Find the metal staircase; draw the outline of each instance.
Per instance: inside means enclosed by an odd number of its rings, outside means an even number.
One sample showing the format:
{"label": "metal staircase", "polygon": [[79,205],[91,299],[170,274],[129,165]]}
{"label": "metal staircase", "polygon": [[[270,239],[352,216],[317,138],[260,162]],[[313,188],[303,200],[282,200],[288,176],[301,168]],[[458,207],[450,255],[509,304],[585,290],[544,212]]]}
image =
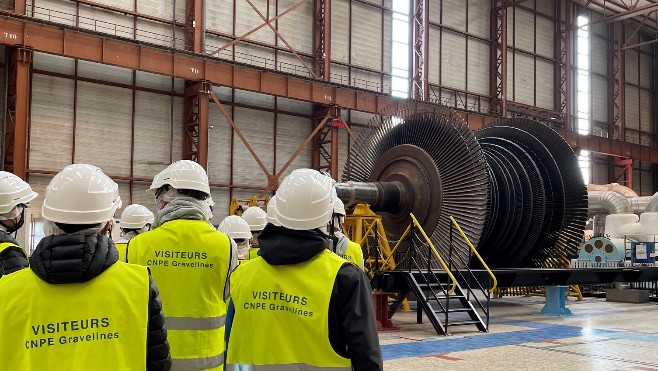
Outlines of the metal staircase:
{"label": "metal staircase", "polygon": [[[450,247],[447,265],[446,263],[413,215],[412,222],[394,249],[397,250],[403,240],[407,237],[408,249],[404,254],[405,267],[390,271],[381,271],[376,273],[373,285],[377,289],[396,294],[389,307],[389,319],[393,316],[404,300],[413,293],[417,303],[417,322],[422,323],[424,313],[439,335],[450,335],[449,326],[475,326],[478,331],[487,332],[489,324],[489,301],[496,284],[494,275],[486,268],[490,275],[485,287],[475,276],[468,263],[461,261],[457,255],[452,255],[452,239],[453,231],[459,232],[471,248],[469,259],[476,256],[482,265],[486,266],[454,220],[451,217]],[[438,265],[443,269],[434,269]]]}

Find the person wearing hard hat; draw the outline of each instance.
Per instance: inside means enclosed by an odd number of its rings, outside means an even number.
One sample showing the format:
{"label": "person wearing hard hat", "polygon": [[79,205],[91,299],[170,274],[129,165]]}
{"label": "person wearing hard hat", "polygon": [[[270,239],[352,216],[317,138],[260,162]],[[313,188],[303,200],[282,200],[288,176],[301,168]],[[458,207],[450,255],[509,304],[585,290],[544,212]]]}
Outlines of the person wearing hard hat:
{"label": "person wearing hard hat", "polygon": [[265,227],[267,223],[267,213],[260,208],[256,206],[252,206],[243,212],[242,217],[249,225],[252,234],[252,238],[250,242],[251,247],[245,259],[252,259],[258,256],[259,248],[258,236],[262,232]]}
{"label": "person wearing hard hat", "polygon": [[158,290],[146,268],[118,261],[118,253],[108,234],[112,226],[113,214],[121,205],[117,184],[94,165],[74,164],[66,167],[52,179],[47,188],[41,211],[43,218],[54,224],[57,233],[43,238],[30,258],[30,267],[0,279],[0,319],[0,347],[4,356],[2,362],[2,370],[40,371],[45,370],[170,370],[171,362],[163,314]]}
{"label": "person wearing hard hat", "polygon": [[223,370],[224,352],[224,325],[229,293],[229,275],[236,265],[237,253],[228,236],[216,230],[208,222],[210,208],[207,200],[210,196],[210,188],[206,171],[197,162],[182,160],[172,164],[155,176],[149,191],[154,194],[157,210],[152,230],[134,237],[127,246],[127,262],[149,266],[153,276],[160,289],[166,318],[174,370]]}
{"label": "person wearing hard hat", "polygon": [[244,260],[248,260],[247,256],[250,249],[250,240],[252,236],[249,224],[242,218],[236,215],[230,215],[223,220],[218,227],[217,230],[225,234],[235,242],[237,247],[238,264]]}
{"label": "person wearing hard hat", "polygon": [[346,214],[344,204],[340,199],[336,198],[333,208],[332,220],[328,226],[328,230],[335,236],[336,244],[334,248],[334,252],[349,262],[354,264],[362,269],[364,268],[363,259],[363,253],[360,245],[348,239],[342,232],[342,226],[343,226]]}
{"label": "person wearing hard hat", "polygon": [[125,261],[126,254],[126,250],[128,243],[131,239],[139,234],[149,231],[154,221],[154,214],[143,205],[133,204],[125,208],[121,215],[119,224],[121,231],[121,238],[114,243],[119,253],[119,261]]}
{"label": "person wearing hard hat", "polygon": [[276,205],[277,199],[276,195],[275,195],[270,198],[270,199],[267,205],[266,218],[267,223],[280,228],[280,224],[276,221]]}
{"label": "person wearing hard hat", "polygon": [[275,218],[281,227],[268,224],[259,236],[260,256],[238,267],[232,275],[231,298],[227,320],[227,370],[323,370],[383,370],[382,361],[372,301],[370,284],[364,272],[354,265],[347,262],[330,251],[330,237],[323,230],[330,221],[336,195],[332,179],[312,169],[297,169],[283,180],[276,194]]}
{"label": "person wearing hard hat", "polygon": [[16,175],[4,171],[0,171],[0,277],[28,267],[28,258],[25,252],[20,246],[12,234],[16,233],[23,225],[25,220],[25,210],[29,202],[37,197],[37,193],[33,192],[29,184]]}

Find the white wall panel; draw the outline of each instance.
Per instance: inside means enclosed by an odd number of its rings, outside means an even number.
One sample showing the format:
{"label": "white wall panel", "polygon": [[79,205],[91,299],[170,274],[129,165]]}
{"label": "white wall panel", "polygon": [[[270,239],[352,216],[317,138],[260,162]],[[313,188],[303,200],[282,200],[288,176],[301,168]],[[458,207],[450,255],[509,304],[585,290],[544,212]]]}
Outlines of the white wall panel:
{"label": "white wall panel", "polygon": [[47,187],[51,180],[53,176],[49,175],[45,175],[29,174],[28,178],[28,182],[32,188],[38,195],[34,200],[30,201],[29,213],[33,216],[37,217],[41,215],[41,209],[45,195]]}
{"label": "white wall panel", "polygon": [[627,128],[639,130],[640,126],[639,119],[640,119],[638,102],[639,98],[639,93],[637,88],[626,88],[625,91],[625,123]]}
{"label": "white wall panel", "polygon": [[591,182],[593,184],[608,184],[609,169],[607,160],[606,156],[597,156],[592,158],[592,165],[591,169],[592,173]]}
{"label": "white wall panel", "polygon": [[332,64],[331,69],[331,82],[339,84],[349,85],[349,75],[348,68],[340,65]]}
{"label": "white wall panel", "polygon": [[[216,57],[228,60],[233,60],[233,53],[234,47],[232,46],[224,47],[231,42],[231,39],[220,37],[215,36],[210,34],[206,34],[205,43],[205,49],[208,54],[211,54]],[[225,48],[220,51],[217,50],[221,48]]]}
{"label": "white wall panel", "polygon": [[653,168],[651,163],[645,162],[641,162],[640,169],[642,171],[641,176],[641,196],[650,196],[654,194],[655,190],[653,178],[652,174]]}
{"label": "white wall panel", "polygon": [[[236,23],[235,27],[237,35],[241,35],[259,26],[264,22],[255,10],[245,1],[236,1]],[[249,35],[248,39],[262,42],[270,44],[273,44],[275,39],[275,33],[267,26],[266,26]],[[266,0],[251,1],[266,18],[268,13],[267,4]]]}
{"label": "white wall panel", "polygon": [[223,188],[211,187],[211,194],[215,205],[213,208],[213,217],[211,221],[214,226],[219,225],[224,218],[228,216],[230,203],[229,193],[229,189]]}
{"label": "white wall panel", "polygon": [[134,21],[132,17],[125,16],[125,15],[86,6],[80,4],[79,11],[79,27],[85,29],[122,37],[133,38],[134,26]]}
{"label": "white wall panel", "polygon": [[[131,193],[129,181],[116,181],[119,191],[119,195],[122,201],[122,206],[115,212],[114,217],[116,219],[120,219],[121,213],[127,206],[131,204]],[[115,233],[120,233],[118,227]],[[102,165],[100,165],[101,169],[105,172]],[[113,231],[113,237],[117,237],[114,234],[115,231]]]}
{"label": "white wall panel", "polygon": [[[246,104],[259,107],[273,109],[274,107],[274,96],[239,90],[235,89],[235,102],[237,103]],[[216,106],[212,101],[211,102],[211,106]]]}
{"label": "white wall panel", "polygon": [[[516,53],[514,63],[514,101],[529,105],[534,105],[534,92],[535,86],[534,75],[534,71],[533,67],[534,63],[533,58],[527,55],[520,53]],[[509,84],[507,89],[510,89]]]}
{"label": "white wall panel", "polygon": [[0,0],[0,9],[7,10],[9,10],[13,8],[13,1],[11,0]]}
{"label": "white wall panel", "polygon": [[466,47],[465,43],[466,39],[462,36],[449,32],[444,31],[442,35],[441,58],[441,77],[442,85],[460,89],[465,89],[466,85],[466,77],[464,65],[466,58],[465,53]]}
{"label": "white wall panel", "polygon": [[[171,77],[166,76],[162,75],[153,74],[145,72],[137,71],[136,74],[136,86],[142,87],[164,91],[171,91]],[[177,92],[182,93],[184,89],[184,80],[178,79],[174,79],[174,91]]]}
{"label": "white wall panel", "polygon": [[[276,142],[276,169],[277,174],[289,160],[302,143],[308,138],[312,131],[312,120],[305,118],[283,115],[278,115],[277,123]],[[309,143],[300,153],[297,158],[293,161],[283,174],[283,177],[287,175],[293,170],[299,168],[311,168],[311,162],[312,143]]]}
{"label": "white wall panel", "polygon": [[[133,182],[132,187],[132,204],[139,204],[147,208],[155,214],[157,211],[155,204],[154,196],[146,191],[150,188],[150,183]],[[128,201],[124,200],[124,204]],[[119,217],[119,215],[116,216]]]}
{"label": "white wall panel", "polygon": [[331,6],[331,59],[344,62],[348,62],[349,46],[349,0],[333,0]]}
{"label": "white wall panel", "polygon": [[180,28],[176,30],[175,36],[172,39],[172,29],[171,25],[159,23],[138,19],[137,22],[137,26],[136,39],[145,42],[167,47],[175,47],[180,49],[184,49],[185,39],[184,31]]}
{"label": "white wall panel", "polygon": [[440,0],[429,0],[429,18],[430,22],[436,23],[439,24],[441,23],[441,9],[442,1]]}
{"label": "white wall panel", "polygon": [[34,74],[32,81],[32,98],[31,111],[29,167],[34,169],[59,170],[71,163],[71,155],[72,145],[74,80],[38,74]]}
{"label": "white wall panel", "polygon": [[536,64],[536,81],[534,82],[536,87],[536,106],[547,109],[553,109],[554,103],[554,67],[552,63],[537,59]]}
{"label": "white wall panel", "polygon": [[129,85],[132,83],[132,70],[113,66],[80,60],[78,63],[78,76],[93,79]]}
{"label": "white wall panel", "polygon": [[[184,132],[183,125],[173,125],[174,130],[172,152],[172,162],[183,158],[183,138]],[[174,100],[174,117],[183,117],[183,109],[184,103],[182,97],[176,97]]]}
{"label": "white wall panel", "polygon": [[489,69],[490,45],[487,43],[481,42],[474,39],[469,39],[467,44],[468,48],[468,59],[465,63],[468,71],[468,86],[468,91],[484,94],[489,94],[489,84],[490,80],[489,75]]}
{"label": "white wall panel", "polygon": [[592,84],[592,116],[593,120],[597,121],[608,122],[608,109],[609,105],[608,98],[608,79],[596,76],[592,76],[591,80]]}
{"label": "white wall panel", "polygon": [[507,91],[506,98],[509,100],[514,100],[514,55],[513,51],[508,48],[507,51],[507,68],[506,75]]}
{"label": "white wall panel", "polygon": [[636,49],[632,49],[630,50],[626,50],[624,63],[625,77],[626,82],[628,83],[639,84],[638,57],[638,53]]}
{"label": "white wall panel", "polygon": [[591,68],[592,72],[602,74],[608,74],[608,61],[609,57],[607,41],[606,39],[599,37],[595,36],[591,38]]}
{"label": "white wall panel", "polygon": [[491,2],[488,0],[468,0],[468,32],[485,38],[490,38],[490,13]]}
{"label": "white wall panel", "polygon": [[[181,0],[139,0],[137,3],[137,12],[147,14],[152,16],[169,20],[173,20],[174,12],[175,11],[177,19],[184,19],[185,7],[185,1]],[[128,3],[128,9],[132,9],[133,7],[134,0],[122,0]],[[211,3],[217,2],[219,0],[213,0]],[[111,2],[114,0],[105,0]],[[174,4],[176,9],[174,11]]]}
{"label": "white wall panel", "polygon": [[[89,163],[100,167],[108,174],[113,175],[128,176],[130,167],[130,147],[132,98],[130,90],[109,86],[83,82],[78,82],[78,100],[77,105],[75,163]],[[116,140],[107,140],[110,138],[116,138]]]}
{"label": "white wall panel", "polygon": [[[514,8],[513,15],[514,13],[514,47],[516,47],[528,51],[534,51],[535,23],[533,14],[520,8]],[[511,15],[508,9],[508,17]]]}
{"label": "white wall panel", "polygon": [[[313,23],[314,19],[313,8],[313,2],[310,1],[303,4],[298,8],[293,11],[288,13],[280,18],[278,24],[278,31],[297,52],[313,53]],[[278,10],[280,14],[299,2],[294,0],[278,0]],[[283,42],[279,41],[279,45],[285,45]]]}
{"label": "white wall panel", "polygon": [[387,72],[391,72],[392,54],[392,12],[384,12],[384,40],[383,44],[384,48],[384,63],[383,70]]}
{"label": "white wall panel", "polygon": [[75,70],[75,64],[74,59],[51,55],[43,53],[35,52],[33,62],[33,68],[36,70],[40,70],[59,73],[69,75],[73,75]]}
{"label": "white wall panel", "polygon": [[441,33],[439,29],[434,27],[430,27],[429,32],[429,43],[428,47],[429,51],[428,59],[426,62],[428,65],[428,78],[430,83],[434,83],[439,84],[440,82],[439,65],[441,60],[440,47],[440,35]]}
{"label": "white wall panel", "polygon": [[554,23],[553,21],[537,15],[536,30],[536,50],[537,54],[550,58],[554,58],[554,34],[555,36],[554,27]]}
{"label": "white wall panel", "polygon": [[352,3],[352,38],[351,43],[352,59],[352,63],[358,65],[368,67],[374,69],[381,69],[382,50],[381,45],[382,39],[380,30],[382,29],[381,11],[376,8],[370,7],[357,3]]}
{"label": "white wall panel", "polygon": [[[234,0],[214,0],[205,2],[206,8],[206,28],[212,30],[221,32],[227,34],[233,34],[233,4]],[[175,0],[184,4],[185,2],[181,0]],[[254,11],[254,16],[258,17],[255,12]],[[249,5],[245,1],[245,5]],[[238,35],[242,35],[239,32]]]}
{"label": "white wall panel", "polygon": [[[265,166],[270,172],[273,167],[273,154],[272,147],[274,114],[270,112],[260,111],[236,107],[233,119]],[[267,180],[265,175],[256,161],[245,146],[237,136],[234,140],[234,182],[237,184],[245,184],[259,186],[263,186],[267,184]]]}
{"label": "white wall panel", "polygon": [[646,90],[641,89],[640,92],[640,113],[641,111],[640,120],[640,127],[642,131],[652,133],[654,132],[652,125],[651,118],[652,112],[655,102],[654,103],[651,92]]}
{"label": "white wall panel", "polygon": [[[169,161],[171,122],[171,100],[170,96],[139,91],[136,91],[135,102],[135,123],[133,173],[135,177],[146,178],[151,178],[164,168],[169,165]],[[174,126],[180,126],[181,116],[174,116]]]}
{"label": "white wall panel", "polygon": [[443,10],[443,25],[451,27],[457,29],[461,31],[466,31],[466,5],[464,0],[442,0]]}
{"label": "white wall panel", "polygon": [[[533,1],[531,2],[529,1],[526,6],[531,7],[533,2],[535,3],[535,5],[537,12],[543,13],[547,15],[553,16],[554,14],[554,6],[556,1],[550,1],[540,0],[538,1]],[[559,0],[557,1],[561,1],[563,0]]]}
{"label": "white wall panel", "polygon": [[279,110],[309,115],[313,114],[313,105],[308,102],[300,101],[284,98],[277,98],[277,107]]}
{"label": "white wall panel", "polygon": [[267,48],[241,43],[235,45],[235,61],[238,62],[260,67],[273,69],[275,63],[274,49]]}
{"label": "white wall panel", "polygon": [[35,0],[34,7],[28,1],[28,14],[32,15],[36,18],[63,24],[70,26],[75,26],[76,3],[72,2],[66,2],[59,0]]}
{"label": "white wall panel", "polygon": [[[233,130],[229,123],[215,104],[211,103],[209,110],[209,125],[214,127],[209,132],[208,175],[211,183],[222,183],[226,184],[230,183],[231,145],[231,137]],[[242,131],[248,131],[248,127],[244,126],[250,124],[246,121],[240,120],[238,124]],[[234,139],[236,145],[242,145],[239,137],[235,134]],[[224,108],[231,114],[231,107],[224,104]],[[236,183],[243,184],[239,179]],[[240,125],[241,122],[246,125]]]}
{"label": "white wall panel", "polygon": [[[279,53],[277,59],[277,69],[283,72],[294,74],[302,76],[306,76],[311,77],[310,72],[300,61],[297,57],[290,53]],[[313,69],[313,60],[309,58],[301,56],[301,58],[307,66],[311,69]],[[272,58],[268,63],[269,68],[273,68],[274,61]]]}
{"label": "white wall panel", "polygon": [[653,68],[651,55],[640,54],[640,61],[639,82],[640,86],[648,89],[652,89],[652,74],[651,72]]}
{"label": "white wall panel", "polygon": [[381,75],[375,73],[365,72],[358,70],[354,70],[352,73],[352,85],[359,88],[370,90],[378,91],[382,88],[381,79]]}

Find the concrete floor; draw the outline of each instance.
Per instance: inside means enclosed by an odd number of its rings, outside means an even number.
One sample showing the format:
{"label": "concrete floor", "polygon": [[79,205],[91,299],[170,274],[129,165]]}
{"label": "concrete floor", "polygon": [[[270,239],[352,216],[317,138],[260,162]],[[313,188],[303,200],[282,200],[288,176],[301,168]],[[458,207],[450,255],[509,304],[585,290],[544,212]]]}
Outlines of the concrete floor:
{"label": "concrete floor", "polygon": [[424,324],[416,324],[416,313],[397,313],[393,318],[394,323],[400,330],[379,332],[385,370],[451,370],[483,371],[488,370],[530,370],[534,371],[553,370],[631,370],[658,371],[658,303],[638,304],[609,303],[605,299],[589,298],[579,302],[569,297],[567,305],[574,314],[567,317],[551,317],[538,314],[544,304],[544,297],[507,297],[492,300],[492,315],[489,333],[480,333],[473,327],[457,327],[449,330],[454,334],[448,337],[438,336],[425,317]]}

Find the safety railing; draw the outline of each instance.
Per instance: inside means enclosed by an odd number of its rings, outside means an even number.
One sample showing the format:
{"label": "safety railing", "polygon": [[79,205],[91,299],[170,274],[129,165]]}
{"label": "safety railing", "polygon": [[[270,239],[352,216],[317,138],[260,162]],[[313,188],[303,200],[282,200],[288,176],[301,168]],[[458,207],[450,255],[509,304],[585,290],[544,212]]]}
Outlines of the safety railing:
{"label": "safety railing", "polygon": [[[449,256],[449,260],[450,270],[456,272],[462,282],[466,282],[466,299],[470,302],[472,297],[476,303],[483,312],[486,318],[486,327],[488,330],[489,324],[490,304],[491,294],[497,287],[497,280],[495,276],[484,260],[454,218],[450,215],[450,230],[449,239],[450,243]],[[469,248],[468,261],[466,261],[458,254],[453,254],[453,231],[456,230]],[[489,284],[486,288],[479,281],[471,268],[471,262],[474,255],[487,272]],[[473,290],[475,286],[484,297],[486,301],[484,305]],[[457,258],[460,264],[453,264],[453,257]],[[461,266],[466,268],[459,268]]]}

